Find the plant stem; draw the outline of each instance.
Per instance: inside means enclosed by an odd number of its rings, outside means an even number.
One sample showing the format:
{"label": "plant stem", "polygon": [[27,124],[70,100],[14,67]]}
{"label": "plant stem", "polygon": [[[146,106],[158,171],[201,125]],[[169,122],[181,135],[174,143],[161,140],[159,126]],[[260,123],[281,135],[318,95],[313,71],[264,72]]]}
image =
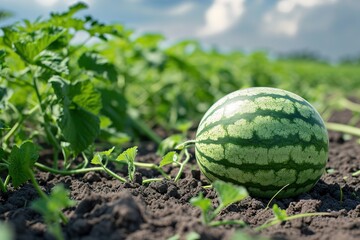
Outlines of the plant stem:
{"label": "plant stem", "polygon": [[182,150],[182,149],[187,148],[195,144],[196,142],[196,140],[190,140],[186,141],[176,146],[175,149]]}
{"label": "plant stem", "polygon": [[358,137],[360,137],[360,129],[356,127],[350,126],[344,124],[334,123],[327,122],[326,125],[327,129],[330,130],[336,131],[352,135]]}
{"label": "plant stem", "polygon": [[186,164],[190,159],[190,155],[186,147],[184,150],[184,152],[186,157],[184,161],[180,163],[180,168],[174,180],[175,182],[180,178],[183,171],[184,167]]}
{"label": "plant stem", "polygon": [[357,171],[351,174],[353,175],[351,176],[355,176],[360,175],[360,170]]}
{"label": "plant stem", "polygon": [[140,167],[152,169],[156,170],[162,174],[160,175],[163,175],[166,179],[170,179],[170,177],[164,172],[162,168],[155,164],[151,163],[134,162],[134,164],[136,167]]}
{"label": "plant stem", "polygon": [[286,184],[286,185],[282,187],[279,191],[277,191],[269,201],[265,209],[265,210],[268,209],[271,203],[276,196],[284,189],[288,186],[290,185],[288,184]]}
{"label": "plant stem", "polygon": [[103,168],[106,173],[107,173],[116,179],[124,183],[128,181],[124,178],[123,178],[112,171],[106,167],[107,166],[102,165]]}
{"label": "plant stem", "polygon": [[[49,200],[48,196],[44,193],[36,180],[34,174],[30,169],[30,179],[34,187],[40,196],[42,198],[47,201]],[[65,215],[61,212],[60,211],[59,216],[64,224],[67,224],[68,222],[68,220]]]}
{"label": "plant stem", "polygon": [[56,169],[49,167],[46,166],[40,163],[36,162],[35,165],[37,168],[43,171],[50,172],[56,174],[65,175],[78,174],[90,172],[97,171],[102,171],[105,170],[101,167],[84,168],[80,169],[68,170],[62,170]]}
{"label": "plant stem", "polygon": [[7,175],[6,180],[5,178],[4,185],[7,190],[7,185],[9,184],[10,180],[10,175]]}
{"label": "plant stem", "polygon": [[343,107],[355,112],[359,112],[360,114],[360,104],[358,104],[348,100],[349,99],[343,98],[340,101],[340,105]]}
{"label": "plant stem", "polygon": [[149,178],[151,179],[146,179],[142,181],[142,183],[143,185],[148,183],[156,181],[161,181],[165,179],[163,178]]}
{"label": "plant stem", "polygon": [[44,128],[47,136],[52,145],[55,147],[55,152],[58,152],[61,148],[61,147],[57,140],[50,130],[48,121],[46,117],[45,109],[42,102],[42,98],[39,91],[37,79],[34,75],[33,73],[33,87],[35,91],[40,107],[44,122]]}
{"label": "plant stem", "polygon": [[[327,213],[304,213],[302,214],[298,214],[290,216],[289,216],[283,221],[287,221],[293,220],[296,219],[305,217],[320,216],[330,216],[333,214]],[[260,226],[253,229],[257,230],[255,231],[259,231],[261,230],[277,224],[283,222],[282,220],[280,220],[276,218],[273,218],[271,219]]]}
{"label": "plant stem", "polygon": [[7,192],[7,190],[4,184],[4,183],[0,177],[0,190],[3,192]]}
{"label": "plant stem", "polygon": [[235,225],[246,226],[246,223],[242,220],[225,220],[221,221],[213,221],[208,224],[208,226],[215,227],[223,225]]}

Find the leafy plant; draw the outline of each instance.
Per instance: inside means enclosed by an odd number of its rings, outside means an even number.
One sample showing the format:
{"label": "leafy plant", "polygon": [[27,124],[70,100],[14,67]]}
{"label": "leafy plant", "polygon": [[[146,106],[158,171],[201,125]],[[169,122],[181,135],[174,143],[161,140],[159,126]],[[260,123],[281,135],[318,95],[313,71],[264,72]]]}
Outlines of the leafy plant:
{"label": "leafy plant", "polygon": [[329,213],[319,213],[321,212],[313,213],[306,213],[298,214],[290,216],[287,215],[286,210],[279,208],[277,204],[274,204],[272,208],[273,213],[274,217],[270,219],[260,226],[254,229],[259,231],[261,230],[269,227],[283,222],[288,221],[295,219],[307,217],[320,216],[331,216],[331,214]]}
{"label": "leafy plant", "polygon": [[212,203],[210,199],[204,197],[202,192],[196,197],[190,198],[190,203],[194,206],[200,208],[202,215],[202,221],[205,225],[212,226],[216,226],[228,224],[234,224],[242,226],[246,224],[241,220],[224,220],[216,221],[214,220],[221,211],[229,205],[242,200],[249,196],[245,188],[228,183],[227,183],[218,180],[213,183],[214,188],[217,193],[219,200],[219,205],[215,209],[212,207]]}
{"label": "leafy plant", "polygon": [[69,199],[69,192],[61,185],[56,185],[52,190],[49,197],[43,198],[38,199],[31,203],[31,207],[42,215],[50,233],[54,235],[56,239],[60,240],[64,238],[60,224],[61,220],[65,224],[67,223],[67,219],[65,222],[63,217],[62,219],[58,217],[62,215],[62,210],[65,208],[70,207],[75,205],[75,201]]}

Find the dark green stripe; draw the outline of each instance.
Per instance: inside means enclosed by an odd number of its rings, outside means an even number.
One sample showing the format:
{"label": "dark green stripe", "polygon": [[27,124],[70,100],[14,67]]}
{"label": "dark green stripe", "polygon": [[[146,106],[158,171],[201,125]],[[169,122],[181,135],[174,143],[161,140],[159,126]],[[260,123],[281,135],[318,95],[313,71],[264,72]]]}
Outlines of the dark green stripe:
{"label": "dark green stripe", "polygon": [[286,162],[286,166],[285,168],[285,163],[268,163],[272,166],[266,165],[262,165],[254,163],[240,163],[236,164],[231,162],[226,159],[216,160],[206,155],[196,147],[196,154],[198,154],[202,157],[206,159],[210,164],[214,164],[214,163],[222,166],[226,168],[231,167],[236,168],[245,172],[253,172],[259,170],[270,170],[279,171],[283,169],[292,169],[298,171],[302,171],[311,169],[312,170],[319,170],[325,167],[325,163],[321,164],[309,163],[305,163],[301,164],[297,163],[289,156],[289,161]]}
{"label": "dark green stripe", "polygon": [[220,138],[216,140],[209,139],[199,140],[195,143],[207,144],[211,144],[224,145],[230,143],[244,147],[259,147],[269,149],[276,147],[300,146],[304,149],[310,146],[314,146],[317,151],[323,150],[328,152],[328,142],[324,142],[317,139],[315,135],[312,135],[310,141],[306,142],[300,138],[299,133],[295,134],[291,134],[286,138],[276,135],[269,139],[264,139],[260,138],[257,134],[253,134],[252,139],[244,139],[237,137],[232,137],[228,136]]}
{"label": "dark green stripe", "polygon": [[[234,102],[236,102],[240,100],[246,100],[253,101],[258,98],[262,97],[266,97],[279,98],[289,100],[292,102],[302,104],[300,105],[305,105],[312,109],[314,108],[306,101],[301,101],[292,97],[288,95],[284,95],[264,93],[260,93],[252,96],[238,96],[228,100],[224,102],[224,103],[213,109],[211,111],[207,116],[206,118],[201,120],[200,125],[204,122],[209,118],[209,116],[213,115],[216,111],[220,109],[225,105],[230,104]],[[294,104],[295,111],[299,111],[298,110]]]}
{"label": "dark green stripe", "polygon": [[[198,162],[202,169],[203,169],[203,173],[206,177],[206,173],[210,174],[218,179],[223,180],[223,181],[233,183],[238,185],[242,185],[248,188],[250,187],[258,189],[262,191],[278,191],[281,187],[282,186],[270,185],[264,186],[260,184],[250,182],[246,182],[244,183],[238,182],[232,179],[211,171],[200,162]],[[308,186],[313,185],[316,180],[308,180],[301,184],[291,183],[287,188],[288,190],[294,188],[296,189],[310,187]],[[207,176],[207,178],[211,179],[212,178]],[[284,192],[288,191],[285,188]],[[321,175],[317,177],[318,178],[322,177],[321,176]]]}
{"label": "dark green stripe", "polygon": [[225,117],[215,122],[213,122],[204,127],[201,131],[196,134],[196,136],[200,136],[201,134],[210,130],[214,127],[218,126],[220,124],[226,128],[226,126],[234,124],[237,120],[243,119],[249,122],[254,121],[256,117],[260,116],[265,117],[269,116],[273,118],[275,122],[276,121],[280,121],[282,119],[286,119],[290,121],[290,123],[296,124],[294,122],[295,119],[299,119],[304,121],[305,122],[313,125],[317,125],[325,131],[323,121],[319,118],[314,118],[316,117],[308,118],[304,118],[297,109],[294,114],[286,114],[284,111],[265,110],[260,109],[253,113],[240,113],[233,116],[227,118]]}

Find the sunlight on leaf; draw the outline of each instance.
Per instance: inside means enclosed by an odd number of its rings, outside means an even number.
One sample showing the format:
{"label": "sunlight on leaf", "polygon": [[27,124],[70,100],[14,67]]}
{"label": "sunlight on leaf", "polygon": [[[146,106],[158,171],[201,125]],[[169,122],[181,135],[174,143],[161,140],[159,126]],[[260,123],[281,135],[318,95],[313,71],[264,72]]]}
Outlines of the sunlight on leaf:
{"label": "sunlight on leaf", "polygon": [[40,198],[32,202],[31,207],[42,215],[48,227],[49,232],[53,234],[57,239],[63,239],[61,228],[60,224],[61,220],[59,216],[62,212],[63,209],[69,207],[74,206],[76,202],[69,198],[69,190],[65,189],[63,185],[56,185],[51,191],[50,195],[47,199]]}
{"label": "sunlight on leaf", "polygon": [[95,52],[86,52],[79,58],[78,63],[80,67],[93,72],[97,74],[99,76],[105,79],[107,79],[113,82],[117,81],[117,74],[118,76],[116,69],[114,65],[108,62],[108,60],[99,54]]}
{"label": "sunlight on leaf", "polygon": [[28,141],[23,143],[20,147],[15,146],[13,147],[9,157],[9,175],[11,176],[13,185],[15,188],[19,186],[24,183],[31,178],[32,168],[39,156],[38,150],[36,145]]}
{"label": "sunlight on leaf", "polygon": [[286,212],[286,210],[284,210],[277,206],[279,205],[275,204],[274,204],[272,208],[274,214],[277,219],[281,221],[286,221],[286,220],[288,216]]}
{"label": "sunlight on leaf", "polygon": [[206,213],[212,210],[212,203],[210,199],[204,197],[202,192],[200,192],[199,195],[190,199],[190,203],[194,206],[198,207],[203,211],[201,212]]}
{"label": "sunlight on leaf", "polygon": [[118,161],[126,161],[128,166],[128,174],[131,181],[133,181],[134,180],[135,168],[134,162],[136,157],[137,151],[138,146],[133,146],[135,147],[129,148],[120,154],[116,159]]}
{"label": "sunlight on leaf", "polygon": [[224,208],[229,205],[231,204],[242,200],[249,196],[247,191],[244,187],[240,186],[238,186],[218,180],[213,183],[213,185],[218,195],[220,203]]}
{"label": "sunlight on leaf", "polygon": [[166,165],[171,164],[177,161],[178,158],[178,154],[174,151],[170,151],[172,152],[169,152],[164,156],[160,162],[160,165],[158,166],[162,167]]}

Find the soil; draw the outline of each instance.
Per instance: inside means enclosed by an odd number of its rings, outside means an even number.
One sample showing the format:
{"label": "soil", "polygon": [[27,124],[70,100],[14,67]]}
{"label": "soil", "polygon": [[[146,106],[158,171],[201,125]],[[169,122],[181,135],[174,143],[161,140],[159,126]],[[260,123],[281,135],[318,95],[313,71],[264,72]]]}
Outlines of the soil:
{"label": "soil", "polygon": [[[55,184],[63,183],[71,192],[71,198],[77,201],[75,206],[64,211],[70,223],[63,227],[63,232],[66,239],[167,239],[171,237],[175,239],[245,239],[241,232],[251,236],[251,239],[348,239],[360,239],[360,181],[359,176],[354,177],[350,174],[360,169],[360,146],[356,139],[350,139],[338,133],[330,132],[330,153],[327,167],[328,171],[310,192],[291,198],[275,200],[271,203],[276,203],[290,215],[302,213],[327,212],[332,216],[307,217],[285,222],[265,229],[258,233],[253,228],[262,224],[273,217],[271,209],[265,209],[269,200],[249,197],[242,201],[231,205],[220,213],[217,219],[243,219],[249,227],[242,228],[232,225],[216,227],[205,227],[201,222],[200,210],[192,206],[189,202],[190,198],[197,196],[201,191],[207,197],[212,199],[214,206],[218,203],[214,190],[202,188],[209,184],[197,168],[193,153],[181,179],[177,182],[170,180],[165,180],[144,185],[140,184],[143,178],[161,177],[155,170],[138,169],[133,183],[121,183],[102,172],[93,172],[81,175],[71,176],[60,176],[42,172],[38,172],[36,176],[43,189],[48,193]],[[29,207],[29,203],[38,197],[34,188],[28,183],[17,189],[13,189],[10,185],[8,193],[0,195],[0,220],[10,223],[16,235],[16,239],[53,239],[51,235],[46,231],[46,227],[40,215]],[[136,161],[147,162],[159,162],[159,158],[155,153],[157,147],[150,143],[141,143],[139,147],[139,156]],[[344,113],[336,116],[332,120],[338,122],[347,122],[349,114]],[[173,175],[177,173],[177,169],[170,166],[164,169]],[[112,169],[120,173],[124,175],[123,169]]]}

